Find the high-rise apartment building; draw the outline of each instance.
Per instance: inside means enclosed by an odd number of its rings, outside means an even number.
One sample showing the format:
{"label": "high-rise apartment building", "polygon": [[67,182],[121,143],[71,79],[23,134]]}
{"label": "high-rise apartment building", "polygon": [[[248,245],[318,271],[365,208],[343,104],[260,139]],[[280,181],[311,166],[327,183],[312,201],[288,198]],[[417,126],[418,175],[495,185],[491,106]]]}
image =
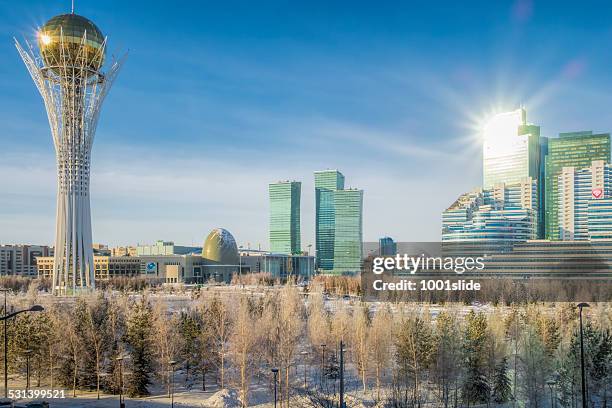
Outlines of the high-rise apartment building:
{"label": "high-rise apartment building", "polygon": [[545,160],[545,239],[557,240],[561,238],[561,231],[559,223],[559,184],[560,176],[564,167],[572,167],[579,169],[591,166],[593,161],[601,160],[605,163],[610,163],[610,134],[594,134],[590,131],[561,133],[558,138],[549,138],[548,143],[548,153]]}
{"label": "high-rise apartment building", "polygon": [[337,274],[358,272],[361,268],[362,254],[362,221],[363,191],[355,189],[344,189],[345,180],[343,175],[337,169],[314,172],[315,180],[316,237],[317,260],[319,269],[323,272]]}
{"label": "high-rise apartment building", "polygon": [[269,230],[270,250],[272,253],[285,254],[299,254],[301,250],[300,211],[301,182],[293,181],[283,181],[269,184],[270,219]]}
{"label": "high-rise apartment building", "polygon": [[612,225],[609,214],[609,202],[612,190],[612,167],[601,160],[591,162],[591,166],[580,169],[573,167],[563,167],[558,182],[558,200],[559,204],[558,221],[561,240],[583,240],[590,239],[594,234],[596,239],[610,236],[612,232]]}

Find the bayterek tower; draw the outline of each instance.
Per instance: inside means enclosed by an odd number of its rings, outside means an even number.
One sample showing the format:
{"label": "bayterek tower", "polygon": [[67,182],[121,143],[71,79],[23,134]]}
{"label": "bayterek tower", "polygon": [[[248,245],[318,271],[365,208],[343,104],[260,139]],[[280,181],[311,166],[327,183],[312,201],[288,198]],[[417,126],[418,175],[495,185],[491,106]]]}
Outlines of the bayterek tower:
{"label": "bayterek tower", "polygon": [[27,42],[25,48],[15,39],[16,47],[44,101],[56,153],[57,173],[57,202],[54,264],[52,280],[53,292],[59,295],[71,295],[95,287],[90,201],[90,168],[92,147],[101,106],[121,65],[121,61],[113,61],[104,73],[106,38],[93,22],[74,13],[55,16],[37,31],[36,47]]}

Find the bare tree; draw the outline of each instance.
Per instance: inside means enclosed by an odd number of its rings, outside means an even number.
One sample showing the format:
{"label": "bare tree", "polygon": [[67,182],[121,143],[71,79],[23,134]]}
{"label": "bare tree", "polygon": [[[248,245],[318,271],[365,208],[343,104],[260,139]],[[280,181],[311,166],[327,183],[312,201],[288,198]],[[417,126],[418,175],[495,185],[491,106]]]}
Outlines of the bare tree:
{"label": "bare tree", "polygon": [[243,407],[248,407],[248,394],[250,386],[251,375],[253,370],[254,355],[253,351],[258,341],[257,322],[246,297],[242,297],[236,314],[231,337],[231,357],[239,372],[239,379],[240,399]]}
{"label": "bare tree", "polygon": [[370,354],[369,349],[370,323],[369,308],[364,304],[354,313],[353,318],[352,347],[352,351],[359,375],[362,383],[363,391],[367,392],[367,378],[368,366]]}
{"label": "bare tree", "polygon": [[284,390],[287,407],[289,407],[290,389],[289,390],[290,376],[290,368],[293,362],[298,344],[303,331],[303,325],[304,311],[303,302],[296,288],[287,285],[282,289],[280,297],[280,307],[277,321],[279,329],[279,342],[278,349],[279,361],[282,365],[282,369],[284,370],[285,384]]}
{"label": "bare tree", "polygon": [[178,329],[179,325],[179,321],[177,317],[170,314],[165,302],[159,301],[154,304],[153,310],[154,330],[155,343],[157,344],[157,363],[160,368],[162,382],[166,385],[168,395],[170,395],[170,363],[175,357],[177,353],[180,341]]}
{"label": "bare tree", "polygon": [[382,308],[376,312],[373,318],[368,340],[370,357],[374,364],[376,384],[376,400],[380,401],[381,380],[385,372],[389,365],[392,348],[392,337],[390,333],[393,323],[392,317],[388,308]]}
{"label": "bare tree", "polygon": [[209,307],[209,311],[211,320],[215,349],[218,356],[220,380],[220,387],[225,388],[225,361],[227,353],[228,342],[232,332],[231,333],[232,320],[230,315],[228,306],[223,300],[218,297],[214,297]]}
{"label": "bare tree", "polygon": [[102,293],[101,296],[91,299],[88,303],[86,309],[86,328],[85,335],[88,341],[92,344],[95,355],[96,387],[97,399],[100,400],[100,383],[105,345],[107,337],[106,327],[107,313],[107,303]]}

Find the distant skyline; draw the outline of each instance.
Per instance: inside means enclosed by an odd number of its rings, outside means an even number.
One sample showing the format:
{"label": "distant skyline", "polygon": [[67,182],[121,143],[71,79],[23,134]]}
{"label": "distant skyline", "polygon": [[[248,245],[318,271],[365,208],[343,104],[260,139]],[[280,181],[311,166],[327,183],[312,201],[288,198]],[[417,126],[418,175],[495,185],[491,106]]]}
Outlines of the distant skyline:
{"label": "distant skyline", "polygon": [[[481,142],[477,136],[478,125],[495,111],[509,111],[525,104],[528,121],[542,126],[542,137],[577,130],[612,131],[611,54],[607,52],[612,36],[612,12],[606,2],[513,1],[427,4],[352,2],[184,2],[173,3],[76,0],[75,12],[93,20],[108,38],[110,53],[130,52],[125,65],[105,103],[93,149],[92,176],[93,241],[113,245],[151,243],[158,239],[200,245],[212,228],[223,227],[231,231],[240,245],[268,248],[268,183],[286,179],[302,181],[302,248],[314,243],[314,170],[340,169],[352,186],[364,190],[364,239],[370,242],[387,235],[398,241],[428,241],[440,239],[440,214],[459,194],[481,185]],[[0,1],[0,242],[52,244],[54,235],[56,170],[52,143],[44,107],[14,47],[12,37],[32,39],[36,28],[57,14],[70,12],[70,1]]]}

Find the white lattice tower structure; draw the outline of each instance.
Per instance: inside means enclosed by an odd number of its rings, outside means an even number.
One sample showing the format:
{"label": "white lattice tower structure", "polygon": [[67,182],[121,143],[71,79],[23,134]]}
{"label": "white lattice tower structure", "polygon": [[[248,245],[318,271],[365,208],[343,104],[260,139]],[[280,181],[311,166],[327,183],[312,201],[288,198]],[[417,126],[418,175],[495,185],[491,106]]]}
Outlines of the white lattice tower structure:
{"label": "white lattice tower structure", "polygon": [[56,153],[57,175],[58,182],[54,266],[52,279],[53,293],[60,295],[75,294],[81,291],[95,287],[95,274],[93,257],[90,200],[90,168],[92,147],[102,103],[118,72],[122,61],[113,61],[106,74],[101,71],[104,60],[106,41],[95,25],[83,17],[73,14],[67,14],[52,18],[38,33],[38,53],[27,41],[25,49],[15,39],[15,45],[44,101]]}

